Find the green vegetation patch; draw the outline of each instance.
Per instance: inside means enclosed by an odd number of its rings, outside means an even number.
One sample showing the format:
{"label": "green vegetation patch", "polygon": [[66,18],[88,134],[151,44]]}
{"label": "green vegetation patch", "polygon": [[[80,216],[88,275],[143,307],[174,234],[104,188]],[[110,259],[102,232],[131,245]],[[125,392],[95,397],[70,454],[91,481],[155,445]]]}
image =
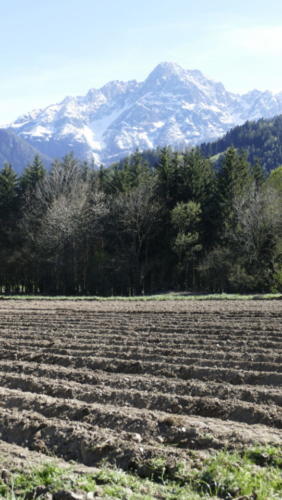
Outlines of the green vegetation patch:
{"label": "green vegetation patch", "polygon": [[228,499],[247,500],[277,500],[282,498],[282,450],[274,447],[262,447],[249,449],[243,453],[230,453],[222,451],[207,459],[196,459],[192,462],[182,462],[171,465],[164,458],[160,457],[148,460],[130,473],[104,466],[91,473],[75,473],[72,468],[64,469],[54,464],[46,464],[26,472],[16,472],[8,476],[2,475],[0,482],[0,497],[6,499],[14,499],[43,498],[47,493],[50,495],[62,490],[72,492],[91,493],[102,498],[128,499],[137,500],[164,499],[173,500]]}

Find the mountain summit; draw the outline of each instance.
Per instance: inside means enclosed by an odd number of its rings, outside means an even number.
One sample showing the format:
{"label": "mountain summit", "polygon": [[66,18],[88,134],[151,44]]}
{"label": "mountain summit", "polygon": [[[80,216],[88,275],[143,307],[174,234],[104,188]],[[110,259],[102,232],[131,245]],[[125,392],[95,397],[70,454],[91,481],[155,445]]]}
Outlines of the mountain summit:
{"label": "mountain summit", "polygon": [[199,70],[187,70],[175,63],[163,62],[158,65],[149,75],[144,82],[130,81],[111,81],[99,89],[90,89],[85,96],[67,97],[61,102],[32,112],[19,118],[8,126],[11,130],[45,155],[52,158],[60,157],[72,150],[77,157],[107,164],[116,161],[137,149],[142,150],[167,145],[178,147],[191,146],[218,138],[231,128],[246,121],[261,118],[269,118],[282,112],[282,93],[276,94],[254,90],[243,95],[228,92],[222,84],[208,79]]}

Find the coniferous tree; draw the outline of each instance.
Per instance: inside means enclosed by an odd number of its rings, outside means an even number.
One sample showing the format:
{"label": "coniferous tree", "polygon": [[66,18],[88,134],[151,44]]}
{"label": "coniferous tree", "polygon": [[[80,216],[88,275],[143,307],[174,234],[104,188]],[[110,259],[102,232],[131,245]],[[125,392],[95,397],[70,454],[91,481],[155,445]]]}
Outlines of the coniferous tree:
{"label": "coniferous tree", "polygon": [[35,190],[37,183],[41,181],[45,177],[46,171],[43,163],[39,156],[40,155],[36,155],[32,163],[25,168],[20,178],[19,186],[22,196],[29,195]]}
{"label": "coniferous tree", "polygon": [[17,175],[10,164],[6,163],[0,172],[0,268],[1,284],[5,287],[5,291],[9,291],[13,287],[17,280],[17,270],[15,264],[15,254],[18,242],[18,227],[17,223],[19,214],[19,204],[18,181]]}
{"label": "coniferous tree", "polygon": [[231,148],[222,156],[220,165],[214,165],[196,149],[174,153],[169,147],[143,153],[138,151],[111,167],[96,169],[68,155],[54,163],[50,171],[45,171],[39,156],[25,169],[19,179],[9,164],[0,171],[0,284],[2,291],[34,293],[56,293],[115,294],[144,293],[179,288],[216,291],[241,291],[280,290],[282,286],[281,167],[265,179],[265,173],[258,162],[250,164],[241,152]]}

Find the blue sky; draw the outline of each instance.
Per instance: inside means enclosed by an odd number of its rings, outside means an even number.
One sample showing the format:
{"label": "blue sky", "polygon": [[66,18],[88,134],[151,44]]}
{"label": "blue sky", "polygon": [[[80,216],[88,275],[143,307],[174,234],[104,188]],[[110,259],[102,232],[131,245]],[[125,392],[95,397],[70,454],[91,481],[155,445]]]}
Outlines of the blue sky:
{"label": "blue sky", "polygon": [[0,83],[0,124],[12,120],[22,113],[59,101],[67,95],[84,95],[90,87],[99,87],[110,80],[116,79],[125,80],[132,79],[143,80],[160,61],[172,61],[190,69],[199,69],[207,76],[223,83],[228,90],[243,92],[254,88],[282,91],[282,3],[278,0],[239,0],[235,1],[207,0],[87,0],[0,0],[1,14],[0,45],[1,74]]}

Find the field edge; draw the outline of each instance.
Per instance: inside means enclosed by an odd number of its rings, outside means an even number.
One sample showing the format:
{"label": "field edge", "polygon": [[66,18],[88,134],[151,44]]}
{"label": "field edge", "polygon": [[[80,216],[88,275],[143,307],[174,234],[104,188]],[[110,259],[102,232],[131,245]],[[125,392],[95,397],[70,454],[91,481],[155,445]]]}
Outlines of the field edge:
{"label": "field edge", "polygon": [[282,486],[281,470],[282,466],[282,454],[281,449],[273,447],[255,447],[239,452],[228,452],[223,450],[207,458],[195,456],[194,462],[187,464],[180,462],[172,465],[163,458],[159,457],[144,464],[138,472],[134,471],[126,472],[122,470],[104,465],[94,471],[88,472],[75,471],[74,465],[64,467],[51,460],[31,468],[25,468],[21,470],[12,470],[2,469],[0,481],[0,496],[4,499],[18,498],[16,499],[36,498],[42,493],[53,499],[62,492],[82,498],[105,498],[145,500],[164,499],[195,500],[217,498],[255,498],[259,500],[273,500],[281,498]]}
{"label": "field edge", "polygon": [[165,293],[163,294],[132,296],[79,296],[81,295],[73,296],[65,296],[55,295],[51,296],[39,295],[0,295],[0,301],[3,300],[31,300],[40,301],[44,300],[49,301],[98,301],[96,302],[105,301],[139,301],[143,302],[150,301],[194,301],[198,300],[202,301],[209,300],[268,300],[282,300],[282,293],[242,294],[229,294],[225,293],[217,294],[201,294],[179,293]]}

